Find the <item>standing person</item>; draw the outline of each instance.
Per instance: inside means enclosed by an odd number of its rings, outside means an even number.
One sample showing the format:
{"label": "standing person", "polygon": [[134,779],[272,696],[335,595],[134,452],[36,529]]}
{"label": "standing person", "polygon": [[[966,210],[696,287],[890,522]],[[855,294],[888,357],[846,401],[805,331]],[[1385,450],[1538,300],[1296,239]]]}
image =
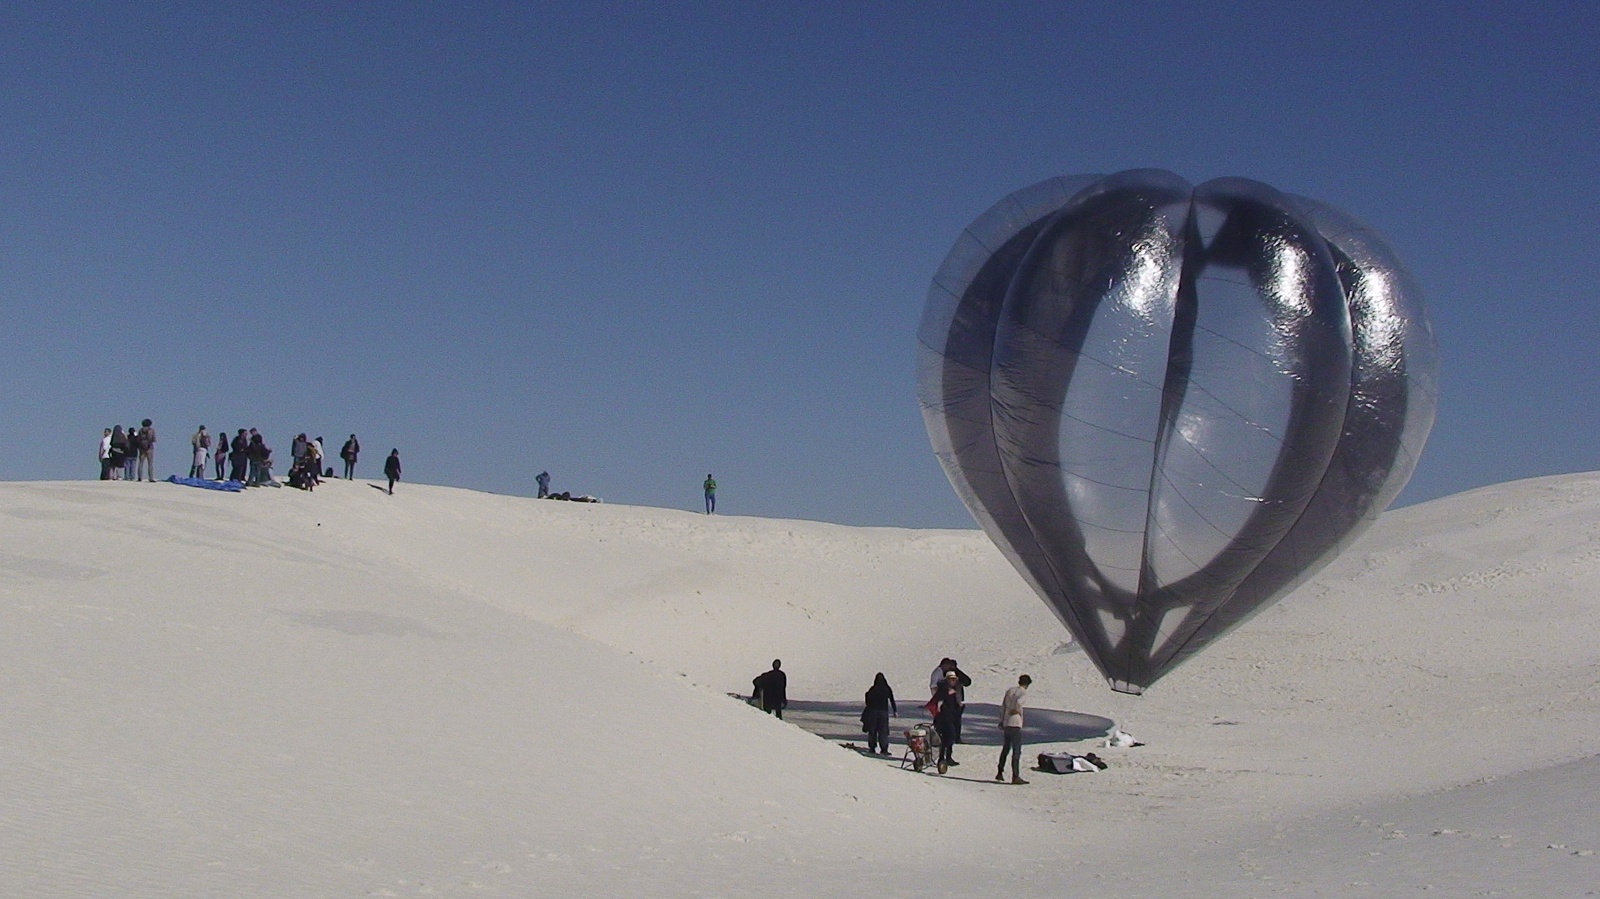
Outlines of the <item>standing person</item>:
{"label": "standing person", "polygon": [[716,502],[716,493],[717,483],[709,472],[703,485],[706,510],[706,514],[711,514],[715,512]]}
{"label": "standing person", "polygon": [[340,456],[344,463],[344,479],[353,479],[354,470],[360,450],[360,445],[355,434],[351,434],[349,438],[344,444],[340,451]]}
{"label": "standing person", "polygon": [[323,448],[323,438],[319,436],[307,444],[307,454],[314,462],[312,473],[312,484],[320,484],[323,472],[322,466],[324,457]]}
{"label": "standing person", "polygon": [[398,449],[393,448],[384,465],[384,473],[388,480],[388,493],[392,496],[395,483],[401,478],[401,464]]}
{"label": "standing person", "polygon": [[125,431],[126,441],[126,450],[123,461],[123,480],[136,480],[136,467],[139,455],[138,440],[138,427],[130,424]]}
{"label": "standing person", "polygon": [[247,449],[247,455],[251,470],[250,483],[255,484],[265,484],[272,483],[271,470],[271,449],[265,444],[263,435],[253,427],[250,432],[251,436]]}
{"label": "standing person", "polygon": [[957,742],[961,703],[959,697],[961,688],[956,673],[951,671],[935,693],[931,703],[935,708],[933,723],[940,737],[940,752],[938,760],[938,769],[942,775],[949,767],[959,765],[953,757],[953,745]]}
{"label": "standing person", "polygon": [[112,431],[109,443],[110,449],[108,460],[110,464],[110,480],[121,480],[125,471],[125,464],[129,447],[128,436],[120,425],[115,425]]}
{"label": "standing person", "polygon": [[549,490],[550,476],[548,471],[542,471],[535,479],[538,486],[537,494],[537,498],[543,499],[549,497]]}
{"label": "standing person", "polygon": [[99,442],[97,455],[100,466],[100,480],[111,480],[111,442],[112,432],[111,428],[104,428],[102,437]]}
{"label": "standing person", "polygon": [[194,478],[204,478],[207,469],[211,443],[211,439],[204,425],[201,425],[191,439],[193,457],[189,477]]}
{"label": "standing person", "polygon": [[995,778],[999,782],[1004,782],[1004,771],[1007,755],[1011,755],[1012,784],[1023,785],[1028,783],[1020,777],[1020,762],[1022,754],[1021,734],[1024,716],[1024,703],[1026,692],[1032,681],[1027,673],[1019,677],[1017,685],[1007,690],[1003,697],[999,715],[999,726],[1003,734],[1003,742]]}
{"label": "standing person", "polygon": [[865,694],[865,706],[862,718],[868,741],[868,751],[884,756],[888,756],[889,721],[892,715],[897,715],[897,708],[893,692],[883,673],[879,672],[876,676],[874,683]]}
{"label": "standing person", "polygon": [[138,456],[135,480],[139,480],[139,475],[142,471],[144,478],[153,483],[155,479],[153,475],[153,462],[156,440],[156,433],[153,427],[151,419],[147,418],[142,421],[137,440],[138,450]]}
{"label": "standing person", "polygon": [[753,679],[754,697],[759,699],[763,711],[774,715],[781,720],[783,716],[782,711],[787,706],[786,689],[786,675],[781,669],[781,660],[774,658],[771,669]]}
{"label": "standing person", "polygon": [[248,431],[245,453],[247,471],[245,482],[248,486],[259,483],[260,473],[259,464],[261,455],[261,451],[264,447],[264,440],[256,429],[252,428]]}
{"label": "standing person", "polygon": [[961,718],[965,701],[965,688],[972,686],[972,679],[960,670],[955,658],[943,658],[930,676],[930,691],[936,694],[951,673],[957,678],[957,707],[955,713],[955,732],[956,742],[960,742]]}
{"label": "standing person", "polygon": [[246,429],[240,428],[230,444],[229,460],[231,464],[230,480],[245,482],[248,459],[249,440]]}

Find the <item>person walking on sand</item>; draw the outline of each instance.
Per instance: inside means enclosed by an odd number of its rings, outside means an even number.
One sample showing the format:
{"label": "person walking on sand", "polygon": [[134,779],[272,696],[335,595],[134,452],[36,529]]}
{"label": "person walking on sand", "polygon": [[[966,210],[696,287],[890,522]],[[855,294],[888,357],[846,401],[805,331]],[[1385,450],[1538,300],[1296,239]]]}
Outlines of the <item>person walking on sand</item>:
{"label": "person walking on sand", "polygon": [[891,716],[897,715],[897,708],[893,692],[883,673],[879,672],[876,676],[874,683],[865,694],[865,706],[862,717],[863,727],[867,734],[868,752],[888,757],[889,724]]}
{"label": "person walking on sand", "polygon": [[763,711],[774,715],[781,720],[784,717],[782,713],[787,704],[786,689],[786,675],[781,669],[781,660],[774,658],[771,669],[753,679],[754,697],[759,699]]}
{"label": "person walking on sand", "polygon": [[398,449],[396,448],[391,451],[384,464],[384,473],[388,480],[388,494],[393,496],[394,486],[401,476],[401,464]]}
{"label": "person walking on sand", "polygon": [[706,512],[706,514],[714,514],[716,506],[716,493],[717,483],[709,472],[703,484]]}
{"label": "person walking on sand", "polygon": [[1008,754],[1011,758],[1012,784],[1023,785],[1027,783],[1020,775],[1022,749],[1021,734],[1024,717],[1024,703],[1026,692],[1032,681],[1027,673],[1019,677],[1017,685],[1007,690],[1003,697],[999,714],[999,726],[1003,733],[1002,749],[999,757],[995,781],[1004,783],[1004,770]]}
{"label": "person walking on sand", "polygon": [[344,479],[353,479],[354,470],[360,450],[360,445],[355,434],[351,434],[349,438],[344,444],[340,451],[340,456],[344,462]]}

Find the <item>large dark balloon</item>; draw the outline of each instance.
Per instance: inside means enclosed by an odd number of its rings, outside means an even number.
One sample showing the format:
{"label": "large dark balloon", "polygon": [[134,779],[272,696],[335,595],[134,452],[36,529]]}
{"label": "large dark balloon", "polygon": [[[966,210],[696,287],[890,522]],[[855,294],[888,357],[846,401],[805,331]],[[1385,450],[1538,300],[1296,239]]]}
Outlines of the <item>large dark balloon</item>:
{"label": "large dark balloon", "polygon": [[1118,691],[1136,693],[1287,592],[1328,562],[1383,511],[1408,479],[1434,419],[1438,362],[1434,340],[1414,283],[1378,235],[1329,206],[1241,178],[1218,179],[1195,187],[1168,171],[1138,170],[1052,179],[1006,197],[964,231],[933,282],[920,332],[919,387],[924,417],[936,452],[960,498]]}

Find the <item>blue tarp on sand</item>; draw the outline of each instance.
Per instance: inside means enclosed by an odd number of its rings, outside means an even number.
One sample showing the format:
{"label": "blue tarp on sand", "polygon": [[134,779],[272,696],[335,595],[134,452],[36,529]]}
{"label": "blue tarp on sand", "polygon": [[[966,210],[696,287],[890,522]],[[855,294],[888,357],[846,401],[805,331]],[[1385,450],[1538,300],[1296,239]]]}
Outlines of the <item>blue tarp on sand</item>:
{"label": "blue tarp on sand", "polygon": [[215,481],[201,478],[187,477],[180,477],[175,474],[166,479],[170,483],[187,486],[230,492],[243,492],[245,484],[237,480]]}

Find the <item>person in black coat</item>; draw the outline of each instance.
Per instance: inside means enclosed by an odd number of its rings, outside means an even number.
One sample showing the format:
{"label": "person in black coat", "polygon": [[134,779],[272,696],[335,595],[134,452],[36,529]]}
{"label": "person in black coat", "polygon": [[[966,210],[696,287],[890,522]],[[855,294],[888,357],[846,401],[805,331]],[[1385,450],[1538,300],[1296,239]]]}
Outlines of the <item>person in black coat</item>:
{"label": "person in black coat", "polygon": [[248,452],[250,440],[245,429],[240,428],[230,444],[229,460],[231,465],[230,479],[244,483],[247,477],[247,469],[249,457]]}
{"label": "person in black coat", "polygon": [[401,464],[397,448],[392,450],[385,462],[384,473],[388,480],[388,493],[392,496],[395,483],[401,478]]}
{"label": "person in black coat", "polygon": [[351,434],[349,438],[340,450],[340,455],[344,462],[344,479],[353,479],[353,474],[360,450],[360,445],[355,434]]}
{"label": "person in black coat", "polygon": [[123,480],[125,461],[128,456],[129,446],[128,438],[121,425],[115,425],[111,435],[109,446],[110,480]]}
{"label": "person in black coat", "polygon": [[947,676],[945,683],[941,684],[934,696],[932,702],[936,709],[933,723],[940,737],[940,751],[938,763],[941,774],[949,766],[959,765],[952,757],[953,746],[957,741],[961,713],[960,686],[958,676],[952,671]]}
{"label": "person in black coat", "polygon": [[246,449],[246,453],[249,470],[248,484],[265,484],[271,481],[271,449],[265,444],[263,435],[252,428]]}
{"label": "person in black coat", "polygon": [[787,706],[786,689],[786,675],[781,669],[781,660],[774,659],[771,669],[753,679],[754,697],[758,699],[763,710],[782,719],[782,710]]}
{"label": "person in black coat", "polygon": [[888,757],[889,724],[891,716],[898,714],[893,691],[883,673],[879,672],[876,676],[874,683],[865,694],[865,707],[862,715],[863,727],[868,737],[868,751]]}

